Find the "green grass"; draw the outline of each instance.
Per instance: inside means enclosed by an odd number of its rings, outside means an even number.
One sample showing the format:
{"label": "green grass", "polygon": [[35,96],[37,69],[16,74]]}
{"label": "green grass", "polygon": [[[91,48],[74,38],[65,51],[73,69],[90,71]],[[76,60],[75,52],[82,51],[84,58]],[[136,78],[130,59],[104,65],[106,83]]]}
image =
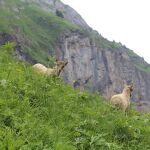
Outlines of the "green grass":
{"label": "green grass", "polygon": [[4,7],[2,4],[0,7],[0,32],[4,32],[9,33],[18,37],[18,38],[21,43],[22,49],[28,53],[33,59],[38,61],[47,65],[47,56],[49,55],[53,56],[55,53],[56,42],[58,38],[61,34],[70,30],[80,30],[80,27],[77,26],[64,19],[57,16],[51,13],[49,13],[45,11],[37,5],[30,3],[32,4],[25,3],[20,0],[6,0]]}
{"label": "green grass", "polygon": [[150,73],[150,66],[148,64],[147,66],[143,64],[135,64],[135,66],[137,69],[147,73]]}
{"label": "green grass", "polygon": [[[97,31],[92,31],[94,32],[87,33],[90,38],[94,40],[97,47],[105,49],[109,49],[113,51],[120,51],[120,49],[122,49],[124,47],[120,42],[118,43],[114,41],[110,41],[105,38],[98,33]],[[85,30],[84,32],[86,32]]]}
{"label": "green grass", "polygon": [[112,108],[104,99],[104,98],[96,94],[91,94],[87,92],[81,92],[77,90],[73,90],[70,86],[66,85],[60,78],[54,77],[47,77],[39,75],[35,72],[34,72],[30,66],[12,58],[10,54],[12,51],[13,44],[7,43],[6,45],[0,48],[0,118],[0,149],[3,150],[9,149],[10,150],[125,150],[129,149],[134,150],[145,150],[150,149],[149,137],[150,133],[150,114],[140,114],[134,111],[130,111],[127,116],[120,111]]}
{"label": "green grass", "polygon": [[128,56],[131,57],[137,57],[139,56],[135,53],[134,52],[133,50],[128,49],[127,53],[128,51]]}
{"label": "green grass", "polygon": [[139,70],[146,73],[150,73],[150,65],[145,62],[145,65],[144,62],[141,62],[141,58],[135,53],[134,52],[133,50],[128,49],[127,51],[128,55],[131,59],[134,64],[135,67]]}

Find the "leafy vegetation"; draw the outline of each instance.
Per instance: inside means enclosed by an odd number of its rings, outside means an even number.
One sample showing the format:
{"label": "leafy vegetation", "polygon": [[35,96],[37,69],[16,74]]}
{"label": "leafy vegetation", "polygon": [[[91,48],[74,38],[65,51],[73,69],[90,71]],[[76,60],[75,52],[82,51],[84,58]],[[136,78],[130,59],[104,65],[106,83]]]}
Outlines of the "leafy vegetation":
{"label": "leafy vegetation", "polygon": [[137,69],[146,73],[150,73],[150,65],[144,61],[144,59],[139,57],[136,53],[133,52],[135,51],[128,49],[127,54],[128,52],[128,56],[132,59],[131,60],[134,64],[134,65]]}
{"label": "leafy vegetation", "polygon": [[56,10],[56,15],[59,17],[64,18],[64,17],[63,13],[59,10]]}
{"label": "leafy vegetation", "polygon": [[64,32],[66,32],[70,30],[80,30],[80,28],[79,27],[63,18],[57,16],[51,13],[44,10],[37,5],[33,3],[28,4],[27,2],[24,2],[20,0],[6,0],[5,2],[4,0],[4,5],[0,5],[0,11],[1,9],[0,18],[0,32],[4,32],[9,33],[18,37],[19,42],[21,42],[22,49],[23,49],[35,60],[37,60],[42,63],[46,65],[48,60],[47,57],[49,55],[53,56],[55,53],[55,48],[56,42],[59,36]]}
{"label": "leafy vegetation", "polygon": [[149,65],[139,64],[135,64],[135,67],[140,70],[147,73],[150,73],[150,66]]}
{"label": "leafy vegetation", "polygon": [[138,55],[136,53],[135,54],[133,50],[128,49],[128,53],[129,57],[138,57]]}
{"label": "leafy vegetation", "polygon": [[10,150],[100,150],[125,150],[130,149],[137,150],[135,149],[145,150],[150,149],[149,137],[150,133],[150,114],[140,114],[134,111],[130,111],[127,116],[120,111],[113,108],[104,99],[104,98],[96,94],[91,94],[87,92],[81,92],[77,90],[74,90],[69,86],[63,83],[62,79],[55,77],[48,77],[42,76],[33,71],[30,66],[12,58],[10,53],[13,48],[13,44],[8,43],[0,48],[0,122],[0,149],[3,150],[9,149]]}
{"label": "leafy vegetation", "polygon": [[110,49],[114,51],[118,50],[116,51],[118,51],[124,47],[120,42],[118,43],[113,40],[114,41],[110,41],[100,35],[97,31],[92,31],[94,32],[89,32],[87,33],[89,37],[95,41],[96,46],[100,48],[104,48],[105,50],[105,48]]}

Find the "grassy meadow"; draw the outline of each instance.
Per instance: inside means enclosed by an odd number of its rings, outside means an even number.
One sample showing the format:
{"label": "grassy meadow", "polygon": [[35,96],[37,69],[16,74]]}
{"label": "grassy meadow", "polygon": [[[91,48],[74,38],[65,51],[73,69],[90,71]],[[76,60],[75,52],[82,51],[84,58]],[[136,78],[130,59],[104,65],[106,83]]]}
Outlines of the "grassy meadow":
{"label": "grassy meadow", "polygon": [[105,99],[97,94],[93,94],[86,92],[81,92],[78,90],[74,90],[71,86],[67,85],[59,77],[46,77],[38,74],[32,70],[31,66],[16,59],[12,55],[14,44],[8,43],[0,47],[0,122],[0,150],[146,150],[150,149],[150,114],[141,114],[133,110],[132,110],[126,115],[119,110],[113,109]]}

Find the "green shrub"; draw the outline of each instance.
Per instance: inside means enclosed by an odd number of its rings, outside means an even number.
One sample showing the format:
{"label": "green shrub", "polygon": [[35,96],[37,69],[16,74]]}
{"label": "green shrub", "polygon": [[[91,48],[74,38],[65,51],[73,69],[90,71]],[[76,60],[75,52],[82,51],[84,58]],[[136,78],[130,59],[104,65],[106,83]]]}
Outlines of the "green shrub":
{"label": "green shrub", "polygon": [[64,18],[64,17],[63,13],[59,10],[56,10],[56,15],[59,17]]}

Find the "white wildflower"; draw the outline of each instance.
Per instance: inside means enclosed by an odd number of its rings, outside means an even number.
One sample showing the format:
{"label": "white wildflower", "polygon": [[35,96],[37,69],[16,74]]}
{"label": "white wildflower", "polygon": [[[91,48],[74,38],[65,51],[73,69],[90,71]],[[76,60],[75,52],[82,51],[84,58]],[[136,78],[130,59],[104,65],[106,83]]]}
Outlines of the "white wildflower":
{"label": "white wildflower", "polygon": [[1,86],[6,87],[7,85],[7,80],[4,79],[0,80],[0,82]]}

